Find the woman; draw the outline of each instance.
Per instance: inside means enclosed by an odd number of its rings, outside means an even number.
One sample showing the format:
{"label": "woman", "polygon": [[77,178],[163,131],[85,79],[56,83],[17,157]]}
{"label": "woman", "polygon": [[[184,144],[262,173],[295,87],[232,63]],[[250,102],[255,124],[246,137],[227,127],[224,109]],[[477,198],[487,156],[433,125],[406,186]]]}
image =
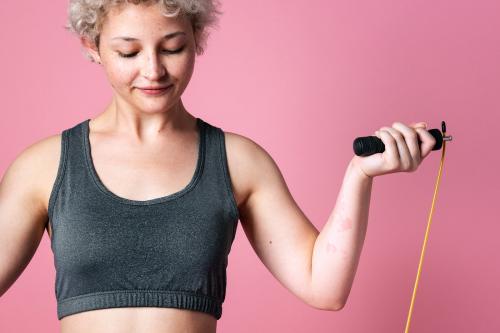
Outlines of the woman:
{"label": "woman", "polygon": [[70,3],[69,28],[78,34],[89,58],[103,67],[114,92],[113,99],[101,114],[36,143],[24,150],[8,168],[0,185],[0,296],[7,291],[32,259],[46,227],[55,257],[57,306],[62,332],[215,332],[225,296],[227,259],[239,219],[252,246],[263,263],[284,286],[310,306],[325,310],[340,310],[346,302],[354,277],[365,234],[372,181],[375,176],[396,172],[414,171],[436,143],[422,122],[408,126],[398,122],[375,133],[387,146],[384,153],[362,158],[355,156],[349,163],[335,208],[320,234],[294,201],[277,166],[267,152],[249,138],[222,130],[190,114],[183,105],[181,96],[191,78],[196,55],[202,54],[208,27],[216,22],[217,6],[210,0],[121,1],[75,0]]}

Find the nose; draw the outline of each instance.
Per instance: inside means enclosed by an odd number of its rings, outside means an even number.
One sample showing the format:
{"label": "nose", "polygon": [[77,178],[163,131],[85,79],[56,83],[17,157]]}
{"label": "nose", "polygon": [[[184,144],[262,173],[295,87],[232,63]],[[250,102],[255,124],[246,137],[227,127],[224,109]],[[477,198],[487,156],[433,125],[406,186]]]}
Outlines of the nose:
{"label": "nose", "polygon": [[142,67],[142,75],[150,81],[158,80],[164,76],[166,72],[165,68],[161,61],[160,56],[153,52],[145,58],[145,63]]}

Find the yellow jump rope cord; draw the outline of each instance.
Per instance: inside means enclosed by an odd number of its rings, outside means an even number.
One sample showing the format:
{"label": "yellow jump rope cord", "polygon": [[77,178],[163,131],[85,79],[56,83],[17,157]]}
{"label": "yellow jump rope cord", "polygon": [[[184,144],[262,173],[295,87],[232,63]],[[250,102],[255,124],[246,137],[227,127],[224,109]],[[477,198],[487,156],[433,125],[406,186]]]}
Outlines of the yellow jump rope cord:
{"label": "yellow jump rope cord", "polygon": [[[420,258],[417,274],[412,296],[410,307],[406,324],[405,333],[409,332],[410,323],[412,314],[415,297],[421,272],[422,265],[429,233],[432,220],[432,217],[434,209],[440,181],[444,162],[445,151],[446,146],[446,142],[447,141],[443,140],[442,148],[442,152],[439,171],[435,187],[431,208],[428,219],[428,222],[423,245]],[[443,137],[446,137],[446,133],[443,131]]]}

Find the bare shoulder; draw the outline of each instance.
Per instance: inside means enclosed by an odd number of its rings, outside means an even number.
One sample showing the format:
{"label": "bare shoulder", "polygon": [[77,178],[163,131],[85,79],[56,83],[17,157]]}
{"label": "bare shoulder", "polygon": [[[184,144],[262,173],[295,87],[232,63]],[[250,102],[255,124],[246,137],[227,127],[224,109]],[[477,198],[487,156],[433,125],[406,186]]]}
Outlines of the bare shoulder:
{"label": "bare shoulder", "polygon": [[0,180],[0,297],[13,284],[28,264],[36,251],[44,233],[44,229],[48,227],[46,200],[45,196],[49,188],[53,173],[57,171],[57,167],[59,152],[57,146],[61,139],[56,135],[38,141],[23,149],[10,164]]}
{"label": "bare shoulder", "polygon": [[3,178],[3,187],[11,188],[14,187],[20,187],[27,191],[31,192],[35,205],[43,207],[47,209],[50,193],[57,174],[61,150],[61,134],[55,134],[36,141],[22,150],[8,167]]}
{"label": "bare shoulder", "polygon": [[236,198],[238,203],[238,207],[244,203],[256,187],[257,183],[263,180],[267,177],[274,178],[282,178],[280,170],[270,154],[265,150],[263,146],[254,140],[243,135],[231,132],[225,131],[226,152],[231,179]]}

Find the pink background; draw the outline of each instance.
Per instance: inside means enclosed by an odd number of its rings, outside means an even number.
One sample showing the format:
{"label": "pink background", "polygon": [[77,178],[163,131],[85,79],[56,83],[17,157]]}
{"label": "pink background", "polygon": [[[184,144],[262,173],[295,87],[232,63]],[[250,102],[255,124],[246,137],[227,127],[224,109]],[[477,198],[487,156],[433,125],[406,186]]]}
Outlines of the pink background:
{"label": "pink background", "polygon": [[[222,128],[251,138],[265,148],[278,164],[295,199],[314,225],[321,230],[335,203],[347,163],[353,157],[352,142],[356,136],[370,135],[380,127],[399,122],[425,121],[436,129],[444,119],[454,140],[448,144],[442,179],[413,314],[411,332],[491,332],[500,330],[498,235],[500,231],[497,204],[500,193],[497,140],[500,105],[500,3],[496,1],[395,1],[267,0],[253,1],[224,1],[220,28],[212,33],[206,53],[198,58],[194,76],[183,97],[187,110]],[[415,173],[400,173],[377,177],[374,182],[367,235],[354,284],[346,306],[341,312],[319,311],[306,305],[284,288],[269,272],[254,253],[240,225],[229,259],[227,296],[217,331],[224,332],[403,332],[406,320],[442,151],[434,151]],[[1,174],[25,147],[99,113],[112,94],[101,68],[89,62],[80,54],[78,40],[63,29],[68,1],[23,1],[5,0],[0,2],[1,81],[0,164]],[[0,332],[54,332],[59,328],[54,290],[55,271],[49,239],[46,234],[29,266],[0,300]]]}

